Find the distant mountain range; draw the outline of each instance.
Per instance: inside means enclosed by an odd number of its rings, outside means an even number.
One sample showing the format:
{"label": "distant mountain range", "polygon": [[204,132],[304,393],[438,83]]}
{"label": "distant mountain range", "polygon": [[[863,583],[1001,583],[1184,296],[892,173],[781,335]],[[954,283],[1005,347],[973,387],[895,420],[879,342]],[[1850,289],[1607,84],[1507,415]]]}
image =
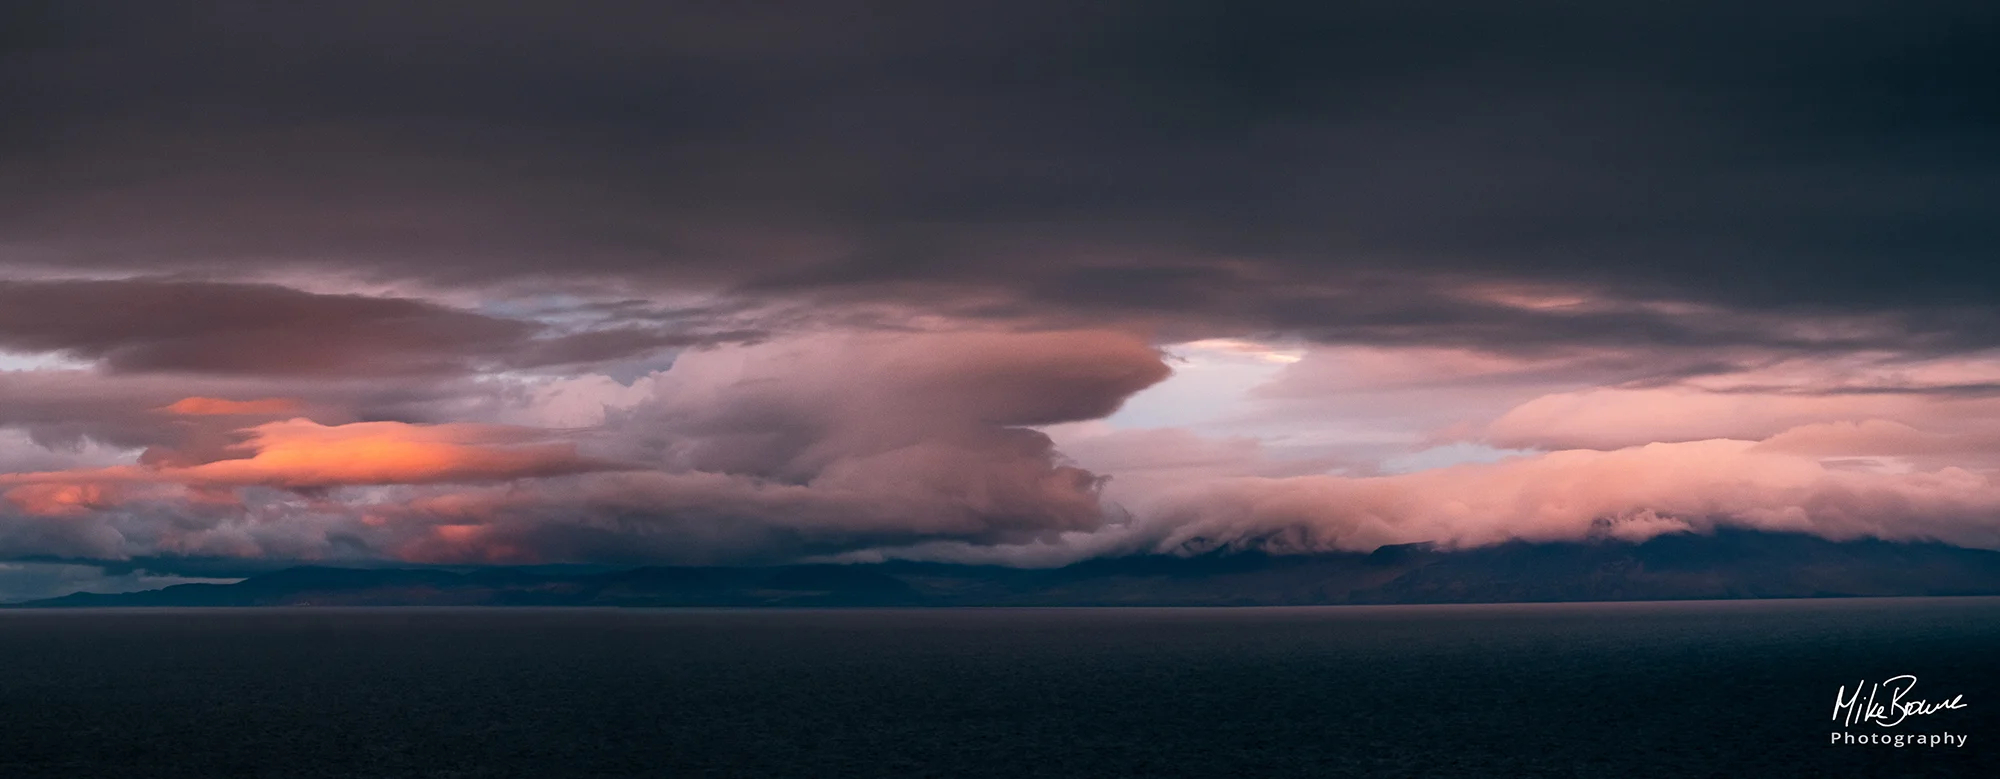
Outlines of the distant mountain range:
{"label": "distant mountain range", "polygon": [[1209,606],[1647,600],[2000,594],[2000,552],[1927,543],[1835,542],[1802,535],[1725,531],[1710,535],[1670,535],[1643,542],[1515,543],[1451,552],[1424,545],[1390,546],[1368,553],[1283,555],[1254,552],[1217,552],[1193,556],[1154,555],[1093,559],[1051,570],[918,562],[760,567],[652,567],[583,573],[514,568],[460,570],[297,567],[260,575],[232,584],[186,584],[127,594],[77,594],[9,606],[16,608],[272,606],[666,606],[744,607],[1200,605]]}

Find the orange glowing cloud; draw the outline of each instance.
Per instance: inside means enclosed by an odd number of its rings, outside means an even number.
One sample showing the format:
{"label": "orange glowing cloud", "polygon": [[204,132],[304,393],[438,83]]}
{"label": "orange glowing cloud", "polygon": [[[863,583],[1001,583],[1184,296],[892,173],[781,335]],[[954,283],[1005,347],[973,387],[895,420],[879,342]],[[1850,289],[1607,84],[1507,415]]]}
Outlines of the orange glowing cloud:
{"label": "orange glowing cloud", "polygon": [[248,459],[219,461],[181,470],[187,480],[211,484],[258,485],[300,488],[350,485],[501,481],[608,469],[609,464],[581,457],[572,443],[527,443],[544,434],[530,429],[468,424],[416,425],[394,422],[374,422],[324,426],[303,418],[252,427],[253,438],[245,445],[257,453]]}
{"label": "orange glowing cloud", "polygon": [[228,416],[233,415],[254,416],[273,416],[298,413],[303,406],[299,400],[288,398],[269,398],[249,400],[233,400],[198,396],[185,398],[160,409],[169,413],[188,416]]}
{"label": "orange glowing cloud", "polygon": [[[249,441],[236,447],[255,453],[246,458],[223,460],[186,467],[153,468],[130,466],[0,476],[0,485],[16,484],[9,497],[30,487],[78,486],[117,483],[175,483],[194,489],[264,486],[295,489],[374,485],[491,482],[618,469],[619,465],[579,455],[573,443],[546,441],[547,433],[536,429],[472,424],[419,425],[396,422],[375,422],[325,426],[302,418],[249,427]],[[50,501],[61,494],[30,491],[27,500]]]}

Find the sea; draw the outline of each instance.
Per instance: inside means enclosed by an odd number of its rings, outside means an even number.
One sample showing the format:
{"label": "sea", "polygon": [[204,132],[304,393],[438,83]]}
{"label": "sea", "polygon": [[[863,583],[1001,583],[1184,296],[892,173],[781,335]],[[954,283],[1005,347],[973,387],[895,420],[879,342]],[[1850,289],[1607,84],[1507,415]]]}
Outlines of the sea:
{"label": "sea", "polygon": [[[0,777],[107,777],[1051,777],[2000,777],[2000,598],[1941,598],[1638,603],[1179,609],[1122,608],[839,610],[277,609],[0,611]],[[1888,704],[1906,675],[1915,678],[1900,700],[1955,706],[1846,725],[1836,700],[1867,688]]]}

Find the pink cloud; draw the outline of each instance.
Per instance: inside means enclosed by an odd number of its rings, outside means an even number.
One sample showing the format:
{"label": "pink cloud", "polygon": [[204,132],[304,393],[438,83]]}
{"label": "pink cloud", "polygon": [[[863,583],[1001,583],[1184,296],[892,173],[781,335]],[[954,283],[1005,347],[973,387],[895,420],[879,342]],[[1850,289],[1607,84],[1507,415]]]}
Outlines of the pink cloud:
{"label": "pink cloud", "polygon": [[1655,442],[1683,442],[1725,437],[1758,440],[1799,425],[1825,421],[1908,416],[1925,400],[1885,396],[1812,396],[1722,393],[1684,387],[1641,389],[1600,388],[1540,396],[1512,408],[1485,426],[1483,439],[1497,446],[1512,448],[1580,448],[1613,449]]}
{"label": "pink cloud", "polygon": [[2000,398],[1987,388],[2000,387],[2000,362],[1979,358],[1904,360],[1891,355],[1873,354],[1779,361],[1746,369],[1695,376],[1660,386],[1597,387],[1545,394],[1517,404],[1485,425],[1480,436],[1490,444],[1518,448],[1619,448],[1653,442],[1690,441],[1721,437],[1760,440],[1799,426],[1883,420],[1935,430],[1975,428],[2000,432]]}
{"label": "pink cloud", "polygon": [[1944,390],[1985,376],[1974,364],[1794,361],[1648,385],[1593,386],[1644,364],[1642,356],[1587,352],[1529,358],[1466,351],[1311,349],[1258,397],[1308,423],[1381,411],[1414,442],[1437,434],[1425,403],[1491,415],[1462,425],[1467,437],[1555,451],[1496,462],[1373,477],[1368,460],[1276,447],[1257,435],[1208,436],[1181,429],[1121,430],[1099,421],[1170,372],[1158,349],[1120,331],[977,331],[827,333],[683,353],[671,368],[622,382],[598,375],[489,387],[411,410],[473,418],[515,418],[573,430],[473,422],[254,420],[296,408],[360,408],[353,396],[256,391],[280,383],[222,384],[174,399],[135,379],[96,377],[77,386],[119,390],[71,407],[53,387],[10,376],[41,416],[86,419],[93,408],[129,409],[106,429],[147,447],[138,464],[80,464],[0,476],[0,548],[43,554],[369,555],[436,562],[700,561],[903,553],[956,559],[1058,561],[1085,554],[1240,545],[1281,549],[1360,549],[1419,540],[1473,546],[1512,539],[1637,538],[1724,526],[2000,546],[1986,518],[2000,512],[2000,495],[1984,470],[2000,450],[2000,407],[1977,394]]}
{"label": "pink cloud", "polygon": [[1572,450],[1381,477],[1306,476],[1287,478],[1239,478],[1192,486],[1162,500],[1160,510],[1145,518],[1160,548],[1254,545],[1279,548],[1368,550],[1386,544],[1426,541],[1471,547],[1513,539],[1544,541],[1608,536],[1628,539],[1725,525],[1779,531],[1808,532],[1836,539],[1870,536],[1897,539],[1938,539],[1966,545],[2000,547],[2000,528],[1988,519],[2000,510],[2000,488],[1987,475],[1955,467],[1901,473],[1831,467],[1815,457],[1775,451],[1752,441],[1726,440],[1658,443],[1609,451]]}

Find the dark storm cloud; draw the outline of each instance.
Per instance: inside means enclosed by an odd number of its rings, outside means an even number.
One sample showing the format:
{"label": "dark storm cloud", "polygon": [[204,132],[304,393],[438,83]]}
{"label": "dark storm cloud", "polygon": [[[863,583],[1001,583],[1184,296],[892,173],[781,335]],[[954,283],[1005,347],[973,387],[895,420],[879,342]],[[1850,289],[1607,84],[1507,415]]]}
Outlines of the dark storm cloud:
{"label": "dark storm cloud", "polygon": [[131,279],[110,280],[0,281],[0,350],[60,354],[100,362],[113,373],[168,372],[217,375],[358,377],[465,373],[477,367],[527,367],[612,360],[700,342],[698,338],[632,328],[556,335],[540,323],[493,317],[412,299],[316,294],[276,285]]}
{"label": "dark storm cloud", "polygon": [[[1993,345],[2000,241],[2000,101],[1991,95],[1997,12],[1988,4],[1452,3],[564,4],[433,2],[310,6],[215,3],[14,3],[0,93],[9,115],[0,126],[0,233],[7,262],[212,271],[288,264],[459,283],[553,276],[714,286],[741,295],[886,300],[993,318],[1166,320],[1167,333],[1280,328],[1348,342],[1453,340],[1491,346],[1591,342],[1957,349]],[[1489,283],[1579,286],[1605,306],[1582,313],[1506,307],[1462,292]],[[1771,325],[1831,316],[1870,316],[1873,330],[1842,340]],[[1655,299],[1708,305],[1692,317],[1636,306]]]}

